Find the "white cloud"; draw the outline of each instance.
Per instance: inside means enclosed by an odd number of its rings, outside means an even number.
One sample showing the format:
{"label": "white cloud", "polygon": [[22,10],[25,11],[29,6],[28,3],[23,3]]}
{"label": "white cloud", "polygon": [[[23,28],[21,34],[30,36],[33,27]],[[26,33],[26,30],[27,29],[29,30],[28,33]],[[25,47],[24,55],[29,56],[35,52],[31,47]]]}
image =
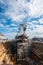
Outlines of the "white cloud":
{"label": "white cloud", "polygon": [[37,27],[34,31],[38,33],[43,33],[43,26],[37,26]]}
{"label": "white cloud", "polygon": [[0,24],[0,27],[4,27],[4,25],[2,24]]}
{"label": "white cloud", "polygon": [[5,2],[6,5],[8,5],[8,8],[6,10],[5,15],[9,17],[14,21],[22,21],[25,17],[26,19],[27,14],[29,11],[29,5],[28,7],[29,3],[29,2],[26,1],[28,0],[16,0],[18,1],[14,0],[3,0],[3,4]]}
{"label": "white cloud", "polygon": [[[8,38],[9,40],[14,39],[17,33],[14,32],[9,32],[9,33],[4,34],[6,36],[6,38]],[[7,35],[7,36],[6,35]]]}
{"label": "white cloud", "polygon": [[43,0],[33,0],[31,1],[29,7],[30,5],[30,10],[29,15],[33,17],[37,17],[41,15],[43,15]]}
{"label": "white cloud", "polygon": [[40,19],[39,20],[40,24],[43,24],[43,18],[42,18]]}
{"label": "white cloud", "polygon": [[[29,0],[16,0],[18,1],[14,0],[2,0],[7,6],[8,4],[8,8],[6,10],[5,15],[9,17],[14,21],[21,21],[22,23],[23,19],[24,19],[28,16],[35,17],[39,17],[37,16],[43,15],[43,0],[30,0],[30,2],[27,1]],[[41,4],[40,5],[40,3],[41,3]]]}
{"label": "white cloud", "polygon": [[34,21],[36,20],[32,21],[32,23],[37,24],[40,22],[38,21]]}
{"label": "white cloud", "polygon": [[[29,16],[30,16],[30,20],[33,17],[33,18],[36,17],[37,18],[37,17],[40,17],[40,15],[43,15],[43,0],[30,0],[30,2],[27,2],[27,0],[18,0],[16,1],[16,0],[2,0],[2,1],[0,0],[1,2],[3,2],[4,4],[8,5],[8,8],[6,10],[4,14],[5,16],[7,16],[12,19],[13,21],[22,22],[22,21],[25,21],[23,19],[25,19],[27,16],[29,21]],[[38,21],[35,21],[35,20],[31,22],[29,22],[27,21],[28,23],[27,24],[29,24],[27,28],[31,27],[30,28],[34,28],[33,30],[31,30],[29,29],[26,32],[31,37],[37,35],[38,36],[38,33],[43,33],[43,26],[42,25],[38,25],[37,23],[39,22],[40,24],[43,24],[43,18],[39,19]],[[7,36],[11,37],[11,38],[15,36],[15,33],[13,33],[12,32],[7,34]],[[11,31],[13,28],[9,28],[9,26],[6,26],[6,29],[8,29],[8,31]],[[11,24],[12,26],[17,26],[15,24]],[[1,20],[5,22],[4,20]],[[33,23],[35,23],[33,24]],[[35,27],[37,27],[35,28]],[[10,36],[10,35],[12,35]],[[36,24],[37,24],[37,25]],[[1,25],[2,26],[2,25]],[[41,36],[41,35],[40,36]]]}
{"label": "white cloud", "polygon": [[[43,26],[38,24],[36,25],[37,24],[33,24],[33,21],[31,22],[26,23],[30,25],[27,25],[27,28],[26,33],[28,37],[29,35],[29,38],[36,37],[34,36],[39,37],[43,37]],[[30,29],[33,28],[32,30]],[[30,28],[29,29],[29,27],[30,27]]]}
{"label": "white cloud", "polygon": [[12,23],[11,26],[18,26],[16,24]]}
{"label": "white cloud", "polygon": [[7,21],[5,20],[7,19],[3,18],[1,20],[0,18],[0,23],[3,22]]}

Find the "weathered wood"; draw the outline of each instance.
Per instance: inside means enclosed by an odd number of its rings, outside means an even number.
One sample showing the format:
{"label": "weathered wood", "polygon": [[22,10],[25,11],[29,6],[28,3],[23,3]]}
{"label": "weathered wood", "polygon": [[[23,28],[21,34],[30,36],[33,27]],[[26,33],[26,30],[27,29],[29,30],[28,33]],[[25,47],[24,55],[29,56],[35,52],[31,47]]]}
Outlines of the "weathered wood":
{"label": "weathered wood", "polygon": [[0,61],[3,65],[4,63],[14,65],[15,64],[16,65],[16,55],[14,53],[14,56],[12,56],[11,51],[13,50],[11,50],[9,45],[12,43],[7,44],[9,43],[3,43],[5,44],[0,44]]}
{"label": "weathered wood", "polygon": [[[34,42],[32,46],[32,50],[33,54],[35,54],[39,60],[38,62],[40,62],[40,65],[43,65],[42,61],[43,63],[43,43],[36,42],[38,43]],[[35,57],[34,56],[34,58],[35,58]],[[37,60],[37,59],[36,58],[36,60]]]}

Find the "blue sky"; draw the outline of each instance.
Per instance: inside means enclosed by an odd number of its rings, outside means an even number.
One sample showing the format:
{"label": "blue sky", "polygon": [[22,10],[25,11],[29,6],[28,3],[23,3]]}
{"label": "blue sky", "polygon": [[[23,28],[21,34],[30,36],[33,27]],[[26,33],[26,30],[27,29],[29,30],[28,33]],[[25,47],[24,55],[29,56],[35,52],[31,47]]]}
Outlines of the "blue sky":
{"label": "blue sky", "polygon": [[[20,23],[27,23],[27,26],[26,33],[29,37],[30,38],[35,37],[33,36],[39,37],[43,37],[43,0],[0,0],[0,33],[3,33],[5,36],[6,37],[9,39],[13,39],[17,33],[18,32],[18,28]],[[41,3],[41,4],[40,5],[40,3]]]}

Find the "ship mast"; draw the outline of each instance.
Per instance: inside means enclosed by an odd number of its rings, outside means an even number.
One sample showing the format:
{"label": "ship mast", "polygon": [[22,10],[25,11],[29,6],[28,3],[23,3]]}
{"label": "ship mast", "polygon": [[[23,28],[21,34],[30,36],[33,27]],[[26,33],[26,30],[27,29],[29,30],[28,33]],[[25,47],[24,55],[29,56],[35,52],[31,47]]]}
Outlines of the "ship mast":
{"label": "ship mast", "polygon": [[26,22],[25,24],[19,24],[18,32],[17,35],[23,33],[21,34],[25,34],[27,24],[26,26]]}

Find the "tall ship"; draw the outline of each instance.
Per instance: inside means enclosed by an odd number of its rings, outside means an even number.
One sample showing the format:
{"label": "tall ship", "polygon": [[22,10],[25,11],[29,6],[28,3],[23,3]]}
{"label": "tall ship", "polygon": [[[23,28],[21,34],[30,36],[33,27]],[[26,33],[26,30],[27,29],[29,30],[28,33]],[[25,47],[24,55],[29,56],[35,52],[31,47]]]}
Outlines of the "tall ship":
{"label": "tall ship", "polygon": [[28,37],[27,37],[25,32],[26,30],[26,24],[20,24],[18,32],[15,38],[17,46],[17,61],[19,62],[26,59],[25,58],[27,55],[28,57],[31,51],[31,41],[30,43]]}
{"label": "tall ship", "polygon": [[43,41],[42,43],[40,42],[35,42],[34,40],[34,42],[30,40],[29,39],[25,32],[26,30],[26,24],[20,24],[19,26],[17,35],[16,35],[14,40],[3,42],[5,43],[1,42],[3,43],[0,42],[1,43],[0,46],[0,65],[7,65],[5,64],[10,65],[43,65]]}

